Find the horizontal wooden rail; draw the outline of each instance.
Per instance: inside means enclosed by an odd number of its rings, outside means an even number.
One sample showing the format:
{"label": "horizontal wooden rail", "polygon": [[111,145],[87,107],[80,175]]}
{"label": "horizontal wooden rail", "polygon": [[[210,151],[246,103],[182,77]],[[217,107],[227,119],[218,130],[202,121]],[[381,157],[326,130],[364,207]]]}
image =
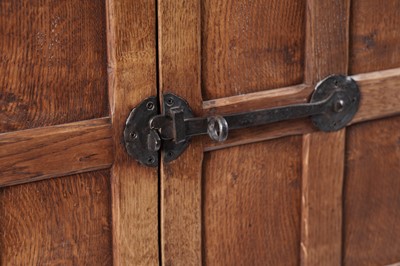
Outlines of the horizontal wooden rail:
{"label": "horizontal wooden rail", "polygon": [[30,182],[48,178],[68,175],[88,171],[108,168],[113,164],[111,123],[109,118],[96,119],[54,126],[11,132],[0,134],[0,187]]}
{"label": "horizontal wooden rail", "polygon": [[[72,123],[0,134],[0,187],[30,182],[48,178],[68,175],[88,171],[108,168],[113,164],[112,144],[112,134],[110,117]],[[362,97],[359,110],[352,123],[356,123],[400,114],[400,68],[363,74],[353,76],[360,86]],[[239,112],[303,102],[306,102],[313,88],[303,85],[299,85],[280,89],[207,101],[203,103],[204,114]],[[213,142],[205,137],[206,144],[205,151],[213,150],[292,135],[298,135],[312,132],[316,130],[312,125],[309,119],[287,121],[253,128],[238,130],[230,132],[228,140],[222,143]]]}
{"label": "horizontal wooden rail", "polygon": [[353,79],[356,80],[360,87],[361,91],[361,99],[359,111],[353,119],[352,124],[361,122],[395,115],[400,113],[400,68],[368,73],[353,76]]}
{"label": "horizontal wooden rail", "polygon": [[[360,107],[358,112],[351,123],[352,124],[370,120],[392,116],[400,113],[400,68],[367,73],[351,76],[358,83],[361,91],[361,98]],[[203,102],[204,113],[209,114],[233,112],[241,112],[253,110],[261,108],[280,106],[284,104],[302,103],[307,102],[307,96],[311,94],[312,88],[302,85],[292,87],[251,94],[250,97],[243,95],[207,101]],[[291,135],[304,134],[316,131],[308,119],[293,121],[281,122],[249,129],[229,132],[228,140],[222,143],[214,142],[205,137],[205,151],[215,150],[242,144],[252,143]]]}
{"label": "horizontal wooden rail", "polygon": [[218,112],[219,114],[223,114],[237,112],[242,112],[273,107],[286,105],[303,102],[307,102],[309,96],[312,90],[310,86],[303,84],[293,86],[264,91],[250,93],[205,101],[203,103],[203,108],[206,113]]}

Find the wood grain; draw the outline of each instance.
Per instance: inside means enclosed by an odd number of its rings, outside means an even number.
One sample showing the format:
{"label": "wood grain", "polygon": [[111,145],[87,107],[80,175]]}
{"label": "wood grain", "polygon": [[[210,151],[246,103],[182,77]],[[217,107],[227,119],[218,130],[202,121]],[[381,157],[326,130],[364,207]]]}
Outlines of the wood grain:
{"label": "wood grain", "polygon": [[[303,135],[302,196],[301,249],[301,265],[340,265],[342,257],[341,251],[342,243],[342,198],[344,166],[345,128],[336,132],[327,133],[319,132]],[[334,74],[347,74],[348,64],[348,56],[350,0],[330,0],[326,1],[308,0],[307,5],[306,40],[305,84],[314,84],[329,75]]]}
{"label": "wood grain", "polygon": [[392,69],[364,74],[355,75],[352,79],[356,80],[361,90],[361,94],[362,96],[359,110],[351,123],[355,123],[390,116],[400,113],[400,68]]}
{"label": "wood grain", "polygon": [[384,265],[387,266],[400,266],[400,262],[398,262],[388,265]]}
{"label": "wood grain", "polygon": [[0,134],[0,187],[30,182],[72,174],[100,169],[109,168],[113,162],[111,126],[109,118],[103,118],[47,127],[20,131]]}
{"label": "wood grain", "polygon": [[325,1],[307,0],[306,38],[305,67],[305,71],[304,75],[306,84],[312,85],[323,79],[327,76],[333,74],[347,74],[348,62],[349,25],[350,0],[343,0],[337,1],[331,0]]}
{"label": "wood grain", "polygon": [[362,73],[400,67],[400,47],[398,44],[400,41],[400,33],[399,29],[400,19],[400,2],[396,0],[387,0],[383,3],[373,0],[352,0],[350,30],[351,34],[350,41],[350,60],[349,71],[353,74]]}
{"label": "wood grain", "polygon": [[205,265],[297,265],[300,258],[299,247],[300,238],[301,196],[301,136],[295,136],[254,144],[238,146],[205,154],[203,170],[202,199],[203,217],[204,259]]}
{"label": "wood grain", "polygon": [[[203,149],[201,139],[192,141],[187,150],[174,162],[167,164],[161,163],[161,238],[162,265],[202,265],[201,252],[201,165],[203,157]],[[159,71],[160,93],[172,92],[186,99],[196,115],[202,112],[201,103],[202,103],[200,81],[200,26],[201,22],[200,11],[200,1],[194,1],[178,0],[174,1],[160,0],[158,4]]]}
{"label": "wood grain", "polygon": [[130,158],[126,152],[122,139],[125,122],[131,110],[145,98],[157,94],[156,73],[156,25],[155,18],[156,12],[155,1],[140,0],[136,1],[122,0],[106,0],[107,14],[108,70],[109,92],[112,122],[115,160],[111,172],[111,179],[113,226],[113,265],[159,265],[158,232],[158,174],[157,169],[144,167],[138,164],[134,159]]}
{"label": "wood grain", "polygon": [[206,0],[202,2],[202,83],[203,95],[205,99],[212,99],[242,94],[302,83],[303,79],[305,2],[300,0],[288,0],[278,1],[268,0],[246,1],[237,1],[233,0],[223,1]]}
{"label": "wood grain", "polygon": [[111,265],[112,261],[109,172],[110,171],[101,171],[70,176],[10,187],[0,188],[0,265]]}
{"label": "wood grain", "polygon": [[342,194],[344,163],[345,129],[335,133],[330,133],[318,132],[304,135],[303,140],[302,206],[302,230],[301,253],[301,261],[302,265],[341,265],[342,231]]}
{"label": "wood grain", "polygon": [[108,116],[107,88],[107,80],[105,6],[101,0],[87,1],[74,0],[68,1],[54,1],[48,0],[20,1],[6,0],[0,2],[0,133],[17,130],[66,123],[95,118]]}
{"label": "wood grain", "polygon": [[303,84],[293,86],[258,92],[216,99],[205,101],[203,101],[203,108],[206,114],[221,114],[245,112],[279,106],[289,105],[297,103],[303,103],[307,102],[311,91],[312,91],[311,87]]}
{"label": "wood grain", "polygon": [[349,127],[347,133],[347,160],[344,193],[344,265],[383,265],[392,264],[400,261],[400,247],[399,243],[400,233],[400,199],[400,117],[398,117],[375,121],[371,123],[363,123]]}

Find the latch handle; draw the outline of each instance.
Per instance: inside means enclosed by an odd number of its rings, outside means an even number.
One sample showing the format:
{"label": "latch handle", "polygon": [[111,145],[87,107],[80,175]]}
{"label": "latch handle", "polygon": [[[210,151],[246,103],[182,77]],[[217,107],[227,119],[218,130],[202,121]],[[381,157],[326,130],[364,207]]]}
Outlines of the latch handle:
{"label": "latch handle", "polygon": [[[193,136],[208,134],[212,140],[221,142],[226,140],[230,130],[251,127],[287,120],[301,118],[310,116],[314,125],[322,131],[336,131],[346,126],[354,116],[358,109],[360,98],[359,88],[354,80],[349,77],[341,75],[333,75],[318,83],[312,95],[309,103],[298,104],[227,115],[223,116],[219,115],[204,117],[194,117],[186,101],[178,96],[171,94],[164,94],[163,114],[158,115],[158,108],[155,108],[155,97],[148,98],[132,111],[128,119],[124,134],[127,152],[142,163],[152,166],[158,165],[158,160],[151,160],[157,154],[148,154],[157,152],[160,148],[164,149],[164,159],[167,163],[177,158],[185,149]],[[141,137],[131,138],[132,134],[138,136],[138,132]],[[149,106],[154,107],[149,110]],[[145,114],[141,113],[145,110]]]}

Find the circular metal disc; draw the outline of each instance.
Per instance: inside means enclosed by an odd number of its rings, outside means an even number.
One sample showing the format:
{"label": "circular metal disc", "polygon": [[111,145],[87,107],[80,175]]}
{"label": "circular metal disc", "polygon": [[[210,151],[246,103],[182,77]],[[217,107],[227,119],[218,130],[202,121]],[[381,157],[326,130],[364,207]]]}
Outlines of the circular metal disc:
{"label": "circular metal disc", "polygon": [[357,83],[349,77],[341,75],[332,75],[318,83],[312,96],[310,102],[313,103],[325,100],[333,94],[335,95],[328,104],[327,109],[322,114],[314,115],[311,118],[314,125],[322,131],[336,131],[346,126],[352,119],[358,110],[360,98],[360,92]]}
{"label": "circular metal disc", "polygon": [[153,117],[158,114],[158,105],[156,97],[149,97],[136,107],[131,112],[126,122],[126,126],[124,130],[124,136],[125,146],[127,151],[129,155],[136,159],[140,163],[145,165],[154,167],[158,166],[159,162],[158,151],[153,151],[148,148],[148,139],[151,135],[150,133],[149,120]]}

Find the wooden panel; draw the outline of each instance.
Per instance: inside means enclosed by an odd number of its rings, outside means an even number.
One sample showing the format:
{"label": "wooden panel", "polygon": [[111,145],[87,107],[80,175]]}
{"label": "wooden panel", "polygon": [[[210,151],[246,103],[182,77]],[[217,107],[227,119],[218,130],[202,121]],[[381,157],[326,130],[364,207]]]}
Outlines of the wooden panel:
{"label": "wooden panel", "polygon": [[157,168],[148,168],[138,164],[135,160],[129,157],[125,149],[122,139],[125,122],[131,110],[146,97],[157,95],[156,70],[156,12],[155,1],[141,0],[106,0],[107,14],[108,66],[109,92],[113,130],[114,153],[115,159],[111,173],[112,206],[113,220],[113,265],[159,265],[158,203],[158,173]]}
{"label": "wooden panel", "polygon": [[349,70],[351,74],[382,70],[390,68],[400,67],[400,46],[398,45],[400,41],[400,33],[399,29],[400,21],[400,2],[397,0],[386,0],[382,2],[374,0],[352,0],[351,5],[351,18],[350,65]]}
{"label": "wooden panel", "polygon": [[0,264],[5,265],[108,265],[112,263],[110,200],[109,175],[108,171],[103,171],[54,179],[0,189]]}
{"label": "wooden panel", "polygon": [[302,265],[341,265],[342,233],[342,195],[344,164],[345,129],[334,133],[330,133],[318,132],[304,135],[303,140],[303,171],[302,176],[303,180],[302,185],[302,228],[301,259]]}
{"label": "wooden panel", "polygon": [[396,117],[352,126],[348,129],[347,140],[347,158],[346,175],[344,191],[344,238],[344,265],[385,265],[400,262],[400,247],[399,243],[400,235],[400,202],[399,198],[400,192],[400,117]]}
{"label": "wooden panel", "polygon": [[[329,133],[319,132],[303,135],[302,196],[301,249],[301,265],[341,265],[342,229],[342,197],[344,164],[345,129]],[[348,62],[348,51],[350,0],[329,0],[325,1],[313,0],[307,0],[306,42],[305,83],[313,85],[330,74],[347,74]]]}
{"label": "wooden panel", "polygon": [[[203,149],[201,139],[194,139],[186,151],[174,162],[167,164],[161,163],[161,243],[162,265],[201,265],[201,170],[203,155]],[[159,63],[160,94],[168,92],[174,93],[186,99],[196,115],[202,112],[201,106],[202,102],[200,83],[200,1],[174,0],[176,1],[158,0]]]}
{"label": "wooden panel", "polygon": [[208,99],[218,98],[258,91],[301,83],[303,78],[305,0],[285,0],[281,1],[273,0],[245,1],[217,1],[207,0],[202,3],[202,80],[203,96]]}
{"label": "wooden panel", "polygon": [[299,260],[301,183],[301,137],[291,137],[267,142],[239,146],[206,154],[204,159],[202,193],[203,216],[204,258],[205,265],[297,265]]}
{"label": "wooden panel", "polygon": [[29,182],[81,172],[99,169],[109,168],[113,162],[111,129],[110,118],[103,118],[60,125],[0,134],[0,187],[10,185]]}
{"label": "wooden panel", "polygon": [[107,93],[107,80],[105,8],[104,2],[100,0],[86,1],[75,0],[67,1],[54,1],[48,0],[22,1],[6,0],[0,2],[0,118],[0,132],[4,132],[35,127],[66,123],[81,120],[107,116],[108,112]]}

